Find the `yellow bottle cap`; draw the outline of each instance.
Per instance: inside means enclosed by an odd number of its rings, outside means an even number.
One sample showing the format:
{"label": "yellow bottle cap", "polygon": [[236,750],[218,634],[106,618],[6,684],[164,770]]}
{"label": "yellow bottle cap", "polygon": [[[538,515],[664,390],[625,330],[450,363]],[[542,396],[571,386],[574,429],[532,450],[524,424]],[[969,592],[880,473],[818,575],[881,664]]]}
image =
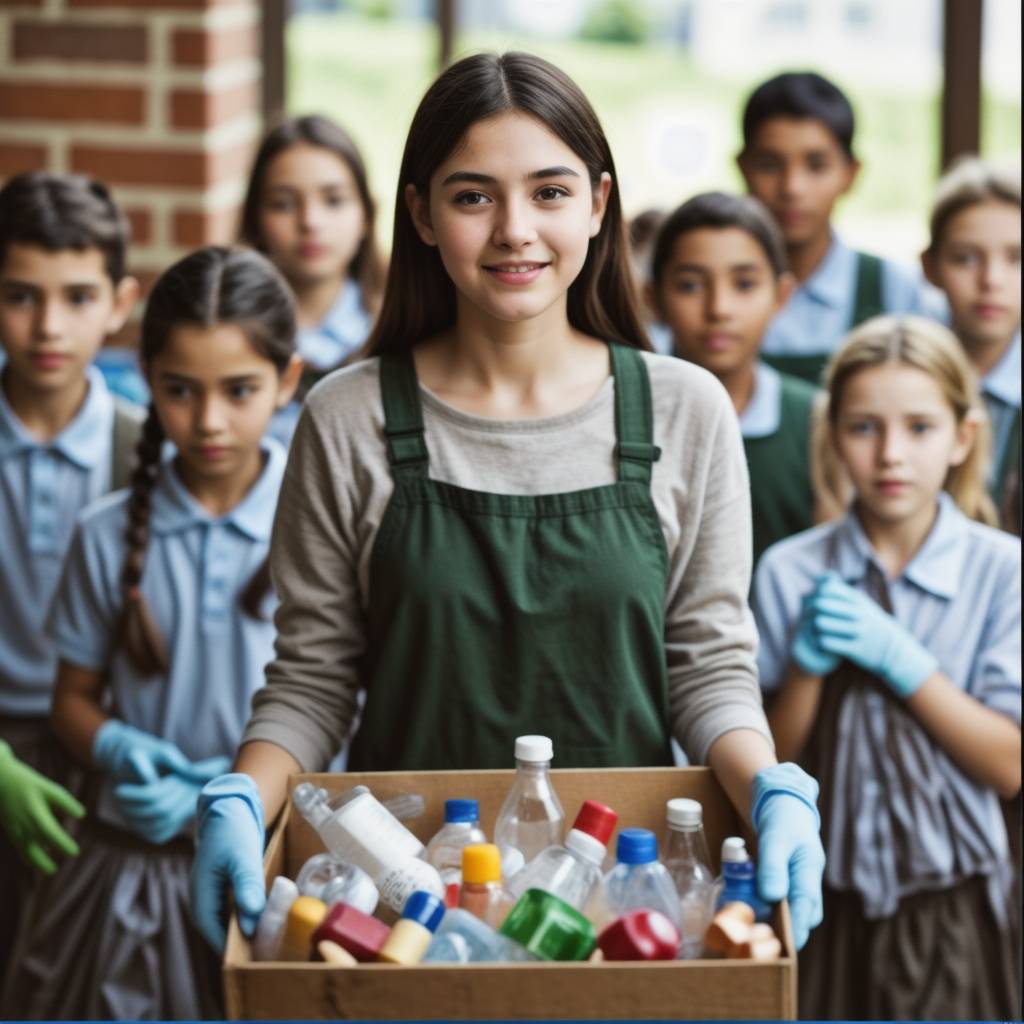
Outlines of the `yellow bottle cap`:
{"label": "yellow bottle cap", "polygon": [[479,884],[501,881],[501,856],[498,848],[494,843],[469,845],[463,848],[462,855],[462,875],[463,881],[473,884]]}
{"label": "yellow bottle cap", "polygon": [[328,906],[320,900],[305,896],[299,896],[288,911],[282,945],[286,945],[296,951],[305,949],[311,952],[312,936],[326,915]]}

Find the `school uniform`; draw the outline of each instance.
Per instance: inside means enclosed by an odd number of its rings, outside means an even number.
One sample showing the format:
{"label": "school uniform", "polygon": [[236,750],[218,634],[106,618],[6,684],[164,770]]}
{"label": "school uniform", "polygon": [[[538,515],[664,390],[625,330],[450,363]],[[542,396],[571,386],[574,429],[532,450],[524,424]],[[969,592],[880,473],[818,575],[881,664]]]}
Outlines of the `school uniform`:
{"label": "school uniform", "polygon": [[[120,491],[93,504],[80,518],[50,622],[50,633],[62,660],[105,675],[110,716],[175,743],[191,761],[234,753],[274,645],[273,598],[268,598],[264,621],[249,617],[239,606],[239,596],[265,559],[286,453],[275,441],[264,440],[266,463],[258,480],[234,510],[214,518],[189,494],[168,458],[153,491],[150,532],[141,589],[167,646],[170,670],[166,676],[143,676],[116,641],[122,604],[120,583],[130,492]],[[198,1018],[222,1016],[218,961],[191,924],[187,910],[192,841],[185,832],[163,846],[154,846],[128,832],[113,800],[111,780],[97,774],[79,841],[83,851],[40,886],[33,903],[32,923],[20,933],[4,1000],[37,1018]]]}
{"label": "school uniform", "polygon": [[920,278],[894,262],[853,250],[834,234],[832,243],[825,257],[811,276],[797,287],[783,308],[770,322],[761,346],[761,358],[778,369],[817,384],[828,358],[848,332],[869,318],[884,313],[918,314],[945,320],[945,298]]}
{"label": "school uniform", "polygon": [[294,433],[305,395],[325,375],[338,367],[358,351],[369,335],[374,320],[364,305],[362,290],[355,280],[347,279],[324,319],[314,327],[299,328],[296,338],[296,351],[306,364],[296,396],[285,408],[275,413],[268,428],[268,434],[288,446]]}
{"label": "school uniform", "polygon": [[[1019,329],[1011,344],[998,362],[980,381],[982,395],[990,418],[993,439],[991,468],[989,481],[990,491],[1000,510],[1003,526],[1019,535],[1021,528],[1020,516],[1021,406],[1021,337]],[[1014,488],[1018,492],[1014,503]],[[1012,511],[1015,503],[1016,516]]]}
{"label": "school uniform", "polygon": [[815,392],[814,387],[798,377],[780,373],[765,363],[757,362],[755,369],[754,392],[740,416],[740,425],[750,478],[752,506],[754,564],[771,544],[811,527],[813,519],[813,494],[810,476],[811,421]]}
{"label": "school uniform", "polygon": [[410,353],[367,359],[333,374],[310,393],[292,446],[275,526],[271,563],[281,602],[277,651],[243,740],[267,740],[287,749],[306,770],[322,769],[350,728],[360,690],[367,698],[348,764],[358,770],[482,768],[507,766],[517,734],[541,732],[553,738],[557,766],[672,764],[670,738],[676,736],[693,761],[704,761],[713,742],[731,728],[750,728],[768,736],[754,673],[754,630],[746,600],[750,568],[749,488],[736,417],[722,385],[703,369],[676,359],[612,345],[613,374],[587,403],[563,415],[511,422],[469,415],[420,387]]}
{"label": "school uniform", "polygon": [[[801,762],[821,783],[822,834],[828,860],[825,873],[825,918],[800,956],[800,1009],[807,1018],[983,1019],[1015,1016],[1020,1010],[1011,938],[1017,925],[1010,896],[1011,874],[1007,837],[997,794],[962,771],[883,682],[846,661],[823,681],[821,704]],[[779,543],[764,554],[755,577],[753,605],[761,640],[758,658],[762,686],[769,694],[783,684],[804,598],[825,571],[835,571],[851,585],[873,596],[936,657],[940,669],[954,684],[991,709],[1021,723],[1020,616],[1020,540],[965,518],[947,494],[940,494],[936,521],[922,546],[898,578],[889,582],[854,512]]]}

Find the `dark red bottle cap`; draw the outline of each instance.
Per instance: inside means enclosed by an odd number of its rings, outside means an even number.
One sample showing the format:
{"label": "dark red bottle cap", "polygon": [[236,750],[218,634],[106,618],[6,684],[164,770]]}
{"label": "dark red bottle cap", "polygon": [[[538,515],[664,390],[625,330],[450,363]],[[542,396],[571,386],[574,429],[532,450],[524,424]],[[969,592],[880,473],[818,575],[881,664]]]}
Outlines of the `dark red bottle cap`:
{"label": "dark red bottle cap", "polygon": [[592,800],[585,800],[582,805],[573,824],[573,828],[590,835],[606,846],[612,835],[618,820],[618,815],[614,810],[607,806]]}
{"label": "dark red bottle cap", "polygon": [[345,903],[332,904],[324,920],[313,934],[311,947],[315,950],[318,943],[323,940],[332,941],[348,951],[360,962],[376,961],[379,951],[390,932],[390,928],[379,920]]}
{"label": "dark red bottle cap", "polygon": [[608,925],[598,937],[597,943],[607,961],[670,960],[676,957],[680,942],[680,935],[677,927],[668,917],[656,910],[641,909],[629,912]]}

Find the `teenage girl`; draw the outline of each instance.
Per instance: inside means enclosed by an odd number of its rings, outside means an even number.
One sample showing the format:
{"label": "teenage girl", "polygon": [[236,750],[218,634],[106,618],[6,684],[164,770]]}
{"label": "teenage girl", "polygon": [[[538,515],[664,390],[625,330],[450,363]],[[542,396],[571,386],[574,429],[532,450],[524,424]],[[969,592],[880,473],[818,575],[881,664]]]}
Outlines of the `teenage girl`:
{"label": "teenage girl", "polygon": [[267,133],[255,157],[242,212],[241,240],[267,255],[285,277],[294,292],[299,329],[296,348],[306,367],[295,401],[275,417],[270,432],[287,444],[295,428],[301,401],[312,384],[352,356],[365,343],[380,302],[384,270],[375,239],[375,203],[370,195],[365,164],[353,140],[337,123],[318,114],[288,119]]}
{"label": "teenage girl", "polygon": [[382,310],[366,359],[325,380],[309,397],[294,440],[273,539],[273,572],[282,600],[278,649],[232,772],[204,789],[193,891],[197,919],[212,943],[222,945],[227,889],[232,888],[247,930],[264,905],[261,862],[264,832],[286,799],[288,773],[324,767],[346,733],[362,688],[367,702],[349,759],[353,769],[473,769],[507,765],[517,734],[541,731],[552,736],[559,766],[669,765],[674,735],[695,761],[709,762],[736,805],[760,831],[761,884],[771,900],[790,892],[798,943],[817,921],[821,863],[814,783],[794,766],[776,765],[756,685],[753,625],[746,602],[750,568],[749,494],[741,441],[727,394],[706,370],[647,351],[631,280],[612,156],[596,116],[577,86],[554,66],[527,54],[471,56],[447,69],[427,92],[413,120],[402,163],[391,265]]}
{"label": "teenage girl", "polygon": [[[81,854],[44,885],[15,951],[7,1001],[34,1018],[204,1018],[221,1016],[217,963],[188,920],[186,895],[196,800],[203,782],[227,769],[274,646],[266,556],[271,524],[285,461],[282,446],[262,436],[273,411],[291,399],[302,365],[294,354],[295,314],[286,284],[266,259],[247,249],[205,248],[173,265],[154,286],[141,326],[141,358],[153,397],[130,490],[117,492],[82,513],[50,621],[60,661],[50,721],[70,753],[97,773],[91,811],[79,834]],[[164,458],[164,441],[172,441],[177,456]]]}
{"label": "teenage girl", "polygon": [[776,544],[765,553],[756,571],[753,602],[761,639],[759,662],[762,686],[775,697],[768,712],[780,757],[797,759],[821,781],[823,832],[827,856],[824,923],[800,958],[800,1009],[804,1017],[849,1019],[1010,1018],[1020,1014],[1012,958],[1007,837],[997,797],[1014,795],[1021,786],[1020,541],[987,525],[995,516],[985,488],[988,432],[973,374],[958,341],[946,328],[923,318],[883,317],[870,320],[850,335],[827,366],[826,434],[856,496],[845,516]]}
{"label": "teenage girl", "polygon": [[989,481],[1004,527],[1020,534],[1021,380],[1021,174],[970,157],[954,166],[939,182],[931,216],[931,240],[921,260],[929,280],[944,291],[950,306],[952,325],[980,379],[980,387],[993,427],[993,455]]}

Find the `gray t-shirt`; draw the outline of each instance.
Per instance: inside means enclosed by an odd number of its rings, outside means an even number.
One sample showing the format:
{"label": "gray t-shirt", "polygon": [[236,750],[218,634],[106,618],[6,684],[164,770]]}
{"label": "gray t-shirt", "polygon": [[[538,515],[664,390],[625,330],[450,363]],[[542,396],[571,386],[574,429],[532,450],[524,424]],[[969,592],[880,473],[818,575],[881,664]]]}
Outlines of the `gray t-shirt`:
{"label": "gray t-shirt", "polygon": [[[294,438],[280,496],[271,549],[272,574],[278,598],[276,659],[267,667],[267,685],[257,693],[243,741],[267,740],[289,751],[307,772],[324,768],[352,726],[360,688],[359,663],[366,641],[365,619],[372,582],[369,569],[374,540],[393,489],[383,435],[384,420],[377,359],[369,359],[330,375],[310,393]],[[669,553],[669,577],[665,600],[665,644],[672,732],[692,760],[703,762],[712,743],[727,731],[750,727],[771,740],[756,679],[756,632],[747,603],[751,569],[751,521],[747,472],[737,420],[725,390],[711,374],[682,360],[644,353],[653,391],[654,441],[663,451],[653,468],[652,493]],[[495,493],[528,495],[567,492],[615,482],[614,380],[610,377],[588,403],[568,413],[536,420],[504,421],[467,415],[420,388],[431,477],[457,486]]]}

